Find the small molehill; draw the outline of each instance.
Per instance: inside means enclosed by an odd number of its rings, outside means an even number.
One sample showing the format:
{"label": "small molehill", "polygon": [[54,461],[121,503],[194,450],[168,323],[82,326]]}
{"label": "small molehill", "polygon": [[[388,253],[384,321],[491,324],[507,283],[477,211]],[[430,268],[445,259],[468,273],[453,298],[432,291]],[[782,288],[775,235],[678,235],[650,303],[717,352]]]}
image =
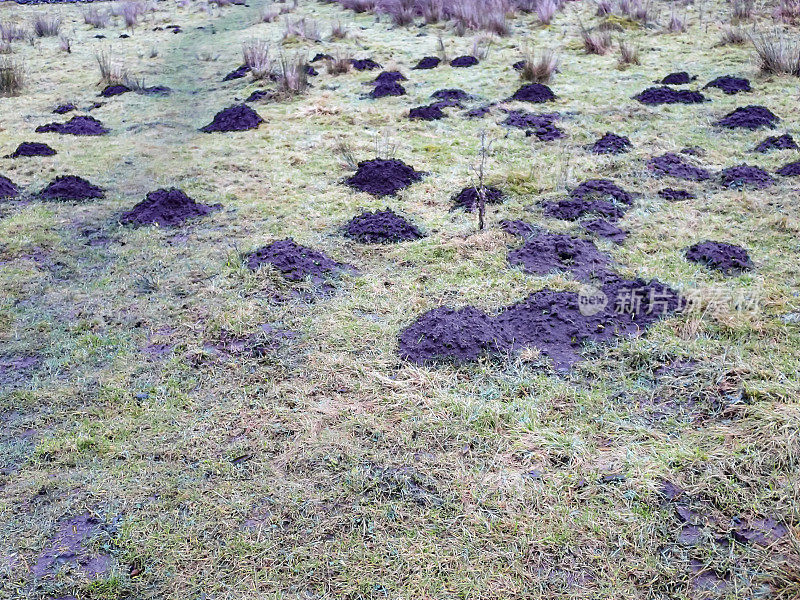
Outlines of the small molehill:
{"label": "small molehill", "polygon": [[440,89],[431,94],[431,98],[444,101],[464,101],[470,99],[470,96],[463,90],[455,88],[450,89]]}
{"label": "small molehill", "polygon": [[368,244],[385,243],[396,243],[404,241],[415,240],[424,237],[423,233],[414,225],[406,219],[387,208],[385,211],[365,212],[355,217],[345,226],[344,235],[359,242]]}
{"label": "small molehill", "polygon": [[376,99],[389,96],[401,96],[406,94],[405,88],[400,84],[396,82],[391,82],[387,83],[378,83],[368,95],[371,98]]}
{"label": "small molehill", "polygon": [[500,228],[505,232],[513,236],[518,237],[526,238],[537,233],[539,229],[527,222],[520,220],[501,220],[499,223]]}
{"label": "small molehill", "polygon": [[38,133],[53,133],[84,136],[100,136],[108,133],[110,131],[98,120],[89,116],[75,116],[65,123],[52,123],[40,126],[34,130]]}
{"label": "small molehill", "polygon": [[479,64],[478,59],[473,56],[469,55],[466,55],[457,57],[450,61],[450,67],[462,68],[471,67]]}
{"label": "small molehill", "polygon": [[747,188],[763,189],[774,185],[774,179],[764,170],[758,167],[742,164],[736,166],[727,168],[722,170],[719,175],[721,184],[726,187],[733,188]]}
{"label": "small molehill", "polygon": [[243,64],[239,67],[225,75],[222,82],[225,82],[237,79],[243,78],[251,71],[251,67]]}
{"label": "small molehill", "polygon": [[618,244],[622,244],[628,236],[628,231],[623,229],[604,219],[595,219],[581,223],[584,229],[588,232],[611,241]]}
{"label": "small molehill", "polygon": [[121,84],[112,84],[107,86],[98,94],[102,97],[112,97],[124,94],[132,91],[131,88]]}
{"label": "small molehill", "polygon": [[596,154],[620,154],[628,152],[632,148],[632,144],[629,138],[624,136],[620,136],[610,132],[606,132],[605,134],[589,147],[590,151]]}
{"label": "small molehill", "polygon": [[422,179],[423,173],[417,171],[412,167],[397,159],[383,159],[377,158],[371,160],[363,161],[358,164],[358,168],[355,174],[346,180],[347,185],[353,188],[379,197],[395,194],[399,191]]}
{"label": "small molehill", "polygon": [[201,128],[200,131],[208,133],[213,132],[225,132],[249,130],[258,128],[264,121],[257,112],[245,104],[240,104],[229,107],[217,113],[214,117],[211,123]]}
{"label": "small molehill", "polygon": [[[466,187],[452,198],[453,203],[451,210],[463,209],[468,212],[472,212],[477,209],[479,199],[477,187]],[[499,204],[503,202],[504,198],[503,192],[496,187],[484,186],[485,200],[486,205],[495,204]]]}
{"label": "small molehill", "polygon": [[48,145],[44,143],[30,142],[22,142],[13,153],[9,154],[4,158],[13,158],[39,156],[52,156],[56,154],[56,151]]}
{"label": "small molehill", "polygon": [[50,200],[69,201],[74,201],[104,198],[105,194],[103,189],[78,176],[68,175],[57,177],[46,186],[39,194],[40,197]]}
{"label": "small molehill", "polygon": [[520,87],[508,100],[535,103],[543,103],[553,101],[557,98],[549,87],[545,85],[537,83],[532,83]]}
{"label": "small molehill", "polygon": [[384,71],[379,74],[370,84],[375,85],[392,83],[402,81],[406,81],[407,79],[403,74],[398,71]]}
{"label": "small molehill", "polygon": [[525,130],[527,136],[535,136],[541,141],[546,142],[555,140],[565,136],[564,132],[555,125],[555,121],[560,118],[560,113],[535,114],[522,111],[507,111],[507,118],[501,123],[504,125]]}
{"label": "small molehill", "polygon": [[265,264],[269,264],[276,268],[289,281],[301,281],[309,277],[314,281],[318,282],[327,277],[343,270],[352,269],[349,265],[335,261],[323,253],[298,244],[293,239],[289,238],[266,245],[247,256],[247,264],[250,269],[255,271]]}
{"label": "small molehill", "polygon": [[245,99],[244,103],[258,102],[262,100],[271,96],[270,92],[265,90],[255,90]]}
{"label": "small molehill", "polygon": [[704,86],[704,88],[714,87],[719,89],[726,94],[731,95],[741,92],[751,92],[752,90],[749,80],[744,78],[739,78],[731,76],[721,76],[713,80]]}
{"label": "small molehill", "polygon": [[179,189],[172,188],[170,189],[161,189],[148,193],[145,199],[136,205],[129,211],[123,214],[120,219],[121,223],[141,225],[156,224],[163,227],[179,225],[189,219],[206,215],[213,211],[221,209],[221,204],[209,205],[198,203]]}
{"label": "small molehill", "polygon": [[545,204],[545,214],[551,217],[574,221],[588,215],[594,215],[610,221],[615,221],[621,218],[627,209],[633,202],[633,196],[612,181],[604,179],[592,179],[582,183],[571,192],[570,198]]}
{"label": "small molehill", "polygon": [[671,202],[688,200],[697,198],[695,195],[686,190],[670,188],[664,188],[658,191],[659,196],[664,199]]}
{"label": "small molehill", "polygon": [[800,176],[800,161],[795,161],[787,164],[783,166],[775,172],[778,174],[778,175],[792,177]]}
{"label": "small molehill", "polygon": [[508,261],[513,266],[518,266],[528,273],[538,275],[546,275],[555,271],[566,271],[579,280],[604,279],[608,273],[609,258],[598,250],[593,242],[564,234],[548,233],[541,233],[527,238],[521,247],[509,252]]}
{"label": "small molehill", "polygon": [[415,70],[425,70],[432,69],[438,67],[442,60],[438,57],[426,56],[419,61],[412,69]]}
{"label": "small molehill", "polygon": [[739,246],[722,242],[704,241],[689,247],[686,252],[686,258],[691,261],[701,263],[712,269],[719,270],[726,274],[733,274],[753,269],[753,264],[746,250]]}
{"label": "small molehill", "polygon": [[671,73],[663,78],[659,83],[666,85],[682,85],[687,84],[697,79],[697,76],[690,76],[687,71],[677,72]]}
{"label": "small molehill", "polygon": [[697,91],[685,90],[676,90],[666,86],[660,87],[649,87],[633,98],[646,105],[657,105],[679,103],[686,104],[690,104],[706,102],[707,98]]}
{"label": "small molehill", "polygon": [[380,64],[369,58],[365,59],[352,59],[351,63],[354,69],[359,71],[379,69],[382,68]]}
{"label": "small molehill", "polygon": [[772,150],[795,149],[800,149],[791,135],[787,133],[780,136],[770,136],[766,138],[755,147],[753,152],[766,153]]}
{"label": "small molehill", "polygon": [[17,185],[13,183],[10,179],[4,176],[0,175],[0,198],[5,199],[15,198],[19,194],[19,190]]}
{"label": "small molehill", "polygon": [[420,120],[431,121],[443,119],[447,116],[443,111],[440,104],[436,102],[436,104],[415,107],[409,110],[408,118],[412,120]]}
{"label": "small molehill", "polygon": [[750,105],[745,107],[739,107],[715,123],[718,126],[731,129],[738,128],[744,128],[754,130],[763,127],[774,128],[776,123],[781,121],[775,114],[765,107],[757,105]]}
{"label": "small molehill", "polygon": [[680,156],[673,153],[667,153],[663,155],[654,157],[647,161],[648,168],[657,176],[667,176],[692,181],[704,181],[710,179],[711,175],[709,171],[692,165]]}
{"label": "small molehill", "polygon": [[77,110],[77,106],[72,103],[62,104],[57,106],[52,112],[56,114],[65,114],[72,111]]}

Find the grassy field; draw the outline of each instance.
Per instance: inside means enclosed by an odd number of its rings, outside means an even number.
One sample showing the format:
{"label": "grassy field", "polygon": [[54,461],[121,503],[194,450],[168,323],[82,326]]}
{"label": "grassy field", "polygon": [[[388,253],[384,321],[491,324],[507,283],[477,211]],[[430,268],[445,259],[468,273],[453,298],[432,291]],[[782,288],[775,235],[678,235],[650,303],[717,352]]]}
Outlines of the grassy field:
{"label": "grassy field", "polygon": [[[159,2],[128,35],[118,17],[99,30],[83,23],[84,6],[0,4],[0,21],[28,27],[36,14],[60,15],[71,53],[53,36],[12,42],[10,58],[25,66],[25,86],[18,95],[0,98],[0,153],[10,154],[22,140],[46,142],[59,152],[51,157],[0,160],[0,172],[23,188],[21,200],[0,202],[0,598],[182,599],[311,598],[465,599],[800,598],[800,267],[800,184],[782,176],[770,190],[726,190],[712,183],[676,183],[698,195],[693,201],[669,203],[656,192],[674,181],[653,179],[644,160],[693,145],[705,150],[698,162],[713,171],[745,162],[774,172],[797,152],[750,153],[765,136],[800,132],[800,79],[759,73],[751,44],[717,46],[732,7],[707,0],[676,8],[689,27],[682,34],[665,31],[673,4],[653,3],[660,16],[648,27],[623,18],[608,55],[585,54],[579,29],[600,24],[593,2],[569,2],[546,27],[530,13],[510,17],[511,35],[493,38],[488,56],[475,68],[413,71],[409,68],[443,44],[450,57],[471,52],[476,31],[459,37],[448,24],[395,27],[387,19],[304,0],[275,22],[258,23],[263,1],[244,6]],[[496,226],[500,219],[522,219],[555,231],[584,235],[577,224],[544,217],[540,201],[560,198],[582,180],[608,177],[639,196],[620,224],[631,233],[624,245],[597,241],[624,277],[655,278],[700,300],[699,309],[664,320],[639,337],[592,349],[568,373],[554,370],[534,351],[474,364],[414,366],[397,358],[397,334],[421,313],[441,305],[473,305],[491,313],[539,289],[576,290],[581,286],[564,273],[537,277],[509,267],[506,254],[519,243]],[[265,121],[258,130],[208,135],[198,131],[216,112],[274,83],[221,79],[241,64],[242,41],[268,39],[274,55],[347,52],[404,72],[407,96],[374,100],[362,97],[378,71],[330,75],[321,67],[303,96],[252,104]],[[437,123],[410,121],[404,116],[438,89],[459,87],[479,98],[471,106],[508,98],[522,83],[512,66],[525,47],[558,49],[561,67],[549,84],[559,98],[543,108],[509,102],[508,107],[559,113],[566,138],[545,144],[503,125],[499,108],[483,119],[466,119],[458,109]],[[270,268],[251,273],[241,255],[286,236],[358,268],[320,295],[311,283],[291,284]],[[118,217],[154,189],[173,186],[224,209],[176,228],[122,226]],[[361,161],[386,151],[428,175],[396,197],[375,198],[341,184],[352,172],[338,151],[344,143]],[[708,104],[647,107],[630,98],[667,74],[682,69],[699,76],[692,90],[723,74],[748,77],[755,91],[730,97],[712,89]],[[388,206],[409,217],[429,235],[418,241],[372,247],[347,240],[339,230],[355,214]],[[494,139],[486,180],[508,192],[506,203],[488,208],[486,230],[478,231],[474,214],[450,210],[450,196],[473,182],[481,131]],[[39,577],[33,568],[76,517],[89,513],[96,523],[77,554],[102,559],[106,567],[89,577],[74,560]],[[685,247],[709,238],[747,247],[756,269],[729,278],[684,259]],[[169,85],[172,95],[99,98],[98,52],[150,85]],[[76,174],[106,189],[106,199],[82,203],[42,202],[34,196],[53,176]],[[73,102],[112,130],[99,138],[34,133],[35,127],[72,116],[51,114],[63,102]],[[747,103],[765,105],[783,120],[776,131],[723,131],[712,122]],[[599,157],[584,148],[608,130],[631,138],[629,154]],[[318,23],[323,40],[284,39],[285,21],[305,17]],[[616,46],[623,40],[639,46],[641,64],[620,68]],[[771,518],[774,533],[761,543],[745,540],[742,531]],[[773,27],[769,6],[759,6],[744,29]],[[327,39],[337,20],[349,29],[345,40]],[[665,480],[684,490],[676,501],[664,496]],[[737,309],[736,297],[758,300]],[[155,27],[180,24],[179,34]]]}

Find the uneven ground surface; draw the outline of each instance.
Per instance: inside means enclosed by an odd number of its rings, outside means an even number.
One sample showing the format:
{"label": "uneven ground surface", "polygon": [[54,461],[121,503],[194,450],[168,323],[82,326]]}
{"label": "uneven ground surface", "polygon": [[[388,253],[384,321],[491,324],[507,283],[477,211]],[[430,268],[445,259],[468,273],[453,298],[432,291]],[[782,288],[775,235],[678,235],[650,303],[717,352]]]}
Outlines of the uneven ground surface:
{"label": "uneven ground surface", "polygon": [[[57,155],[0,160],[0,172],[20,187],[21,199],[0,201],[0,598],[527,598],[799,598],[800,594],[800,480],[798,179],[773,175],[797,150],[750,153],[767,135],[798,134],[798,79],[759,75],[749,46],[715,46],[731,7],[714,2],[679,7],[690,28],[679,35],[628,23],[613,37],[639,44],[642,64],[619,70],[616,55],[585,55],[578,25],[597,26],[594,4],[572,2],[545,28],[531,14],[513,17],[511,35],[494,40],[487,58],[467,69],[409,70],[422,56],[435,55],[440,34],[450,58],[471,52],[474,33],[459,37],[446,25],[395,27],[386,20],[304,0],[287,16],[318,21],[324,41],[282,40],[284,22],[255,24],[262,2],[213,8],[164,1],[125,39],[118,19],[99,31],[84,25],[80,6],[0,4],[0,20],[27,26],[37,12],[61,13],[73,50],[63,54],[55,37],[12,43],[13,57],[24,61],[28,81],[20,96],[0,98],[0,155],[11,154],[22,141],[48,143]],[[571,370],[557,370],[534,349],[466,364],[411,365],[397,357],[397,336],[421,314],[443,305],[496,312],[543,288],[577,291],[583,286],[566,271],[539,276],[508,264],[507,254],[522,243],[499,227],[500,219],[522,220],[544,230],[586,238],[582,224],[545,217],[543,207],[592,177],[612,179],[636,197],[618,225],[630,233],[623,244],[592,238],[620,276],[659,280],[693,299],[697,309],[663,319],[641,336],[587,349]],[[348,52],[403,72],[406,96],[365,98],[378,71],[318,75],[303,97],[250,104],[265,121],[258,129],[233,133],[200,133],[217,112],[274,83],[221,79],[241,64],[241,41],[270,39],[274,52]],[[508,98],[522,85],[513,66],[525,45],[561,49],[561,68],[549,85],[558,98],[546,104],[508,103],[506,108],[559,114],[564,137],[547,143],[498,124],[507,116],[497,106],[482,119],[467,119],[464,110]],[[329,282],[290,282],[268,266],[252,272],[243,257],[268,243],[289,237],[350,267]],[[395,196],[373,197],[343,184],[354,173],[336,150],[345,142],[360,162],[392,154],[426,176]],[[177,228],[121,225],[119,217],[155,190],[177,187],[199,203],[223,207]],[[727,95],[714,88],[703,90],[710,103],[645,106],[631,98],[675,70],[699,77],[683,88],[695,90],[723,74],[750,78],[753,92]],[[362,245],[341,233],[353,216],[389,208],[420,228],[425,237],[396,244]],[[494,141],[487,165],[487,183],[504,191],[505,202],[487,207],[487,228],[477,233],[475,214],[451,209],[453,195],[473,184],[481,130]],[[95,53],[105,51],[148,84],[172,87],[169,97],[124,94],[100,99]],[[727,275],[686,259],[686,248],[709,239],[746,248],[754,268]],[[647,160],[688,147],[702,148],[701,156],[681,155],[714,175],[709,182],[654,177]],[[105,197],[81,202],[45,202],[34,194],[60,175],[77,175],[104,189]],[[443,88],[460,88],[474,97],[439,121],[411,121],[405,115]],[[775,130],[720,129],[712,124],[739,106],[764,105],[781,119]],[[762,167],[776,179],[768,189],[722,188],[717,173],[742,163]],[[33,132],[39,125],[66,120],[89,113],[111,131],[95,138]],[[586,149],[608,131],[631,139],[630,153],[597,155]],[[658,195],[666,187],[689,190],[697,197],[672,203]],[[329,42],[330,22],[347,25],[348,39]],[[52,114],[57,104],[76,103],[76,113]],[[671,7],[658,3],[664,24]],[[152,30],[177,23],[183,31]]]}

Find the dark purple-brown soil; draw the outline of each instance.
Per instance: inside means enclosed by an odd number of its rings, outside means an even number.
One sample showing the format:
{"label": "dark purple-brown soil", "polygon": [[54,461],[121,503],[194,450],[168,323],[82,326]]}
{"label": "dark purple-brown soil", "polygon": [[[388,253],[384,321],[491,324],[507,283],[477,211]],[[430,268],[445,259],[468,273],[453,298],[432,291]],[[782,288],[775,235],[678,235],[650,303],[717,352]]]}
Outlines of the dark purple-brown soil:
{"label": "dark purple-brown soil", "polygon": [[454,88],[448,89],[440,89],[431,94],[431,98],[446,101],[465,101],[471,98],[464,90]]}
{"label": "dark purple-brown soil", "polygon": [[417,171],[412,167],[397,159],[383,159],[377,158],[371,160],[363,161],[358,164],[358,168],[355,174],[346,180],[347,185],[353,188],[379,197],[395,194],[399,191],[422,179],[423,173]]}
{"label": "dark purple-brown soil", "polygon": [[[478,208],[478,195],[477,188],[473,186],[462,189],[459,193],[452,197],[453,202],[451,210],[463,209],[468,212],[472,212]],[[485,198],[486,205],[495,204],[499,204],[503,202],[504,198],[503,192],[496,187],[484,186]]]}
{"label": "dark purple-brown soil", "polygon": [[647,161],[648,168],[657,176],[667,176],[692,181],[704,181],[711,178],[710,172],[705,169],[693,166],[679,155],[671,153],[667,153],[663,155],[654,157]]}
{"label": "dark purple-brown soil", "polygon": [[105,194],[101,188],[92,184],[86,180],[80,177],[71,175],[57,177],[52,181],[39,193],[40,197],[50,200],[73,201],[104,198]]}
{"label": "dark purple-brown soil", "polygon": [[77,110],[77,106],[72,103],[68,103],[57,106],[52,112],[56,114],[65,114],[72,111]]}
{"label": "dark purple-brown soil", "polygon": [[521,220],[501,220],[499,223],[500,228],[507,233],[513,236],[526,238],[538,232],[540,230],[531,224]]}
{"label": "dark purple-brown soil", "polygon": [[549,87],[545,85],[537,83],[532,83],[521,86],[508,100],[535,103],[541,103],[553,101],[557,98]]}
{"label": "dark purple-brown soil", "polygon": [[664,188],[658,191],[659,196],[664,199],[671,202],[688,200],[697,198],[695,195],[685,190],[670,188]]}
{"label": "dark purple-brown soil", "polygon": [[269,91],[265,90],[255,90],[245,99],[245,103],[258,102],[264,99],[269,97],[271,95]]}
{"label": "dark purple-brown soil", "polygon": [[610,132],[607,132],[593,144],[589,148],[594,154],[620,154],[628,152],[632,146],[630,139],[624,136],[620,136]]}
{"label": "dark purple-brown soil", "polygon": [[224,76],[223,81],[229,81],[237,79],[243,78],[251,71],[251,67],[246,65],[242,65]]}
{"label": "dark purple-brown soil", "polygon": [[465,55],[454,58],[450,63],[450,66],[458,68],[463,68],[475,66],[479,63],[478,59],[473,56],[469,55]]}
{"label": "dark purple-brown soil", "polygon": [[715,123],[718,126],[731,129],[738,128],[744,128],[754,130],[763,127],[774,128],[776,123],[781,121],[775,114],[765,107],[757,105],[750,105],[745,107],[739,107]]}
{"label": "dark purple-brown soil", "polygon": [[387,84],[402,81],[406,81],[407,79],[403,74],[398,71],[384,71],[379,74],[370,84],[374,85],[383,84]]}
{"label": "dark purple-brown soil", "polygon": [[489,114],[490,114],[492,106],[495,104],[489,104],[472,109],[468,110],[465,114],[468,118],[481,118]]}
{"label": "dark purple-brown soil", "polygon": [[200,131],[208,133],[215,132],[220,132],[241,131],[255,129],[264,121],[257,112],[245,104],[240,104],[229,107],[217,113],[211,123],[201,128]]}
{"label": "dark purple-brown soil", "polygon": [[221,204],[207,205],[198,203],[179,189],[173,188],[169,189],[161,189],[148,193],[145,199],[137,204],[129,211],[124,213],[120,219],[121,223],[142,225],[151,224],[157,224],[162,227],[179,225],[189,219],[206,215],[213,211],[221,209]]}
{"label": "dark purple-brown soil", "polygon": [[483,356],[497,353],[501,350],[500,345],[501,336],[491,317],[478,309],[469,306],[457,309],[442,306],[423,314],[413,323],[400,332],[398,351],[401,358],[419,364],[435,361],[449,361],[460,363],[475,361]]}
{"label": "dark purple-brown soil", "polygon": [[800,161],[795,161],[787,164],[782,167],[776,171],[777,174],[783,176],[789,176],[793,177],[800,176]]}
{"label": "dark purple-brown soil", "polygon": [[732,95],[741,92],[748,92],[752,91],[749,80],[744,78],[739,78],[731,76],[721,76],[713,80],[704,86],[704,88],[715,87],[727,94]]}
{"label": "dark purple-brown soil", "polygon": [[107,86],[101,91],[99,95],[103,97],[112,97],[124,94],[133,91],[128,87],[121,84],[112,84]]}
{"label": "dark purple-brown soil", "polygon": [[544,275],[557,271],[566,271],[579,280],[604,279],[608,273],[609,258],[597,249],[593,242],[564,234],[548,233],[540,233],[526,239],[522,246],[509,252],[508,261],[513,266],[520,266],[527,274]]}
{"label": "dark purple-brown soil", "polygon": [[308,62],[313,63],[324,60],[333,60],[334,58],[332,55],[324,53],[318,53]]}
{"label": "dark purple-brown soil", "polygon": [[344,235],[359,242],[368,244],[385,243],[396,243],[404,241],[416,240],[424,237],[423,233],[414,225],[404,218],[387,208],[385,211],[365,212],[355,217],[345,226]]}
{"label": "dark purple-brown soil", "polygon": [[799,149],[798,145],[790,134],[784,134],[780,136],[770,136],[766,138],[755,147],[753,152],[766,153],[772,150],[795,149]]}
{"label": "dark purple-brown soil", "polygon": [[571,198],[546,204],[544,213],[548,216],[573,221],[577,220],[586,215],[596,215],[610,221],[615,221],[622,217],[627,209],[633,202],[633,196],[610,180],[600,179],[594,179],[583,182],[570,193]]}
{"label": "dark purple-brown soil", "polygon": [[609,240],[618,244],[622,244],[628,236],[629,232],[604,219],[595,219],[581,223],[586,231],[598,236]]}
{"label": "dark purple-brown soil", "polygon": [[707,98],[697,91],[685,90],[676,90],[666,86],[660,87],[652,87],[646,89],[633,98],[646,105],[656,105],[676,103],[690,104],[706,102]]}
{"label": "dark purple-brown soil", "polygon": [[113,560],[110,555],[101,552],[97,553],[91,549],[91,538],[102,531],[102,524],[87,513],[62,522],[55,534],[36,558],[36,562],[30,567],[31,574],[36,578],[55,577],[58,570],[66,565],[79,572],[84,578],[93,579],[105,576],[112,568]]}
{"label": "dark purple-brown soil", "polygon": [[74,135],[87,136],[97,136],[106,134],[110,131],[98,120],[89,116],[75,116],[65,123],[51,123],[37,127],[35,131],[38,133],[53,133]]}
{"label": "dark purple-brown soil", "polygon": [[524,111],[507,111],[507,117],[501,124],[511,127],[520,128],[525,130],[527,136],[535,135],[539,140],[544,142],[556,140],[565,136],[564,132],[555,125],[555,121],[561,117],[558,113],[538,114],[528,113]]}
{"label": "dark purple-brown soil", "polygon": [[323,253],[297,244],[292,238],[274,242],[255,251],[247,256],[247,266],[254,271],[268,263],[277,269],[289,281],[301,281],[308,277],[318,282],[329,276],[352,267],[333,260]]}
{"label": "dark purple-brown soil", "polygon": [[686,252],[686,258],[691,261],[701,263],[712,269],[718,270],[729,275],[753,269],[753,264],[746,250],[739,246],[722,242],[704,241],[689,247]]}
{"label": "dark purple-brown soil", "polygon": [[425,70],[432,69],[438,67],[442,60],[438,57],[426,56],[419,61],[412,69],[415,70]]}
{"label": "dark purple-brown soil", "polygon": [[401,96],[406,94],[405,88],[400,84],[396,82],[391,82],[387,83],[378,83],[368,95],[371,98],[376,99],[389,96]]}
{"label": "dark purple-brown soil", "polygon": [[723,169],[720,173],[720,181],[723,186],[731,188],[742,188],[746,187],[758,189],[763,189],[769,187],[775,183],[774,179],[764,170],[758,167],[743,164]]}
{"label": "dark purple-brown soil", "polygon": [[371,59],[367,58],[368,59],[354,59],[350,61],[354,69],[359,71],[379,69],[381,68],[381,65]]}
{"label": "dark purple-brown soil", "polygon": [[6,156],[6,158],[13,158],[39,156],[52,156],[56,154],[56,151],[47,144],[35,142],[22,142],[13,153]]}
{"label": "dark purple-brown soil", "polygon": [[447,116],[442,110],[438,102],[437,104],[415,107],[409,110],[409,119],[430,121],[443,119]]}
{"label": "dark purple-brown soil", "polygon": [[682,85],[687,84],[697,79],[696,75],[693,77],[684,71],[679,72],[671,73],[663,78],[659,83],[666,85]]}
{"label": "dark purple-brown soil", "polygon": [[14,198],[19,194],[19,190],[17,185],[13,183],[10,179],[4,176],[0,175],[0,198],[5,199]]}
{"label": "dark purple-brown soil", "polygon": [[630,205],[633,203],[633,196],[628,192],[609,179],[591,179],[583,182],[576,187],[570,194],[574,199],[608,198],[612,198],[618,202]]}

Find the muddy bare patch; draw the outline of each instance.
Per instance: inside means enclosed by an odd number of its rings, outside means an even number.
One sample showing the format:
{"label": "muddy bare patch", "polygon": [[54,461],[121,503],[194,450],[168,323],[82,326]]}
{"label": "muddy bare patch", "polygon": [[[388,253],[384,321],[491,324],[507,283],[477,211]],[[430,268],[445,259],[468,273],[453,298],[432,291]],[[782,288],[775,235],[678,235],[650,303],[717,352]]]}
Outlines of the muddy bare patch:
{"label": "muddy bare patch", "polygon": [[111,556],[102,552],[95,552],[87,547],[91,539],[103,531],[101,522],[86,513],[62,522],[59,526],[58,530],[38,556],[35,563],[30,568],[31,574],[38,579],[55,577],[56,573],[64,569],[69,569],[88,579],[94,579],[106,575],[112,569],[113,561]]}

